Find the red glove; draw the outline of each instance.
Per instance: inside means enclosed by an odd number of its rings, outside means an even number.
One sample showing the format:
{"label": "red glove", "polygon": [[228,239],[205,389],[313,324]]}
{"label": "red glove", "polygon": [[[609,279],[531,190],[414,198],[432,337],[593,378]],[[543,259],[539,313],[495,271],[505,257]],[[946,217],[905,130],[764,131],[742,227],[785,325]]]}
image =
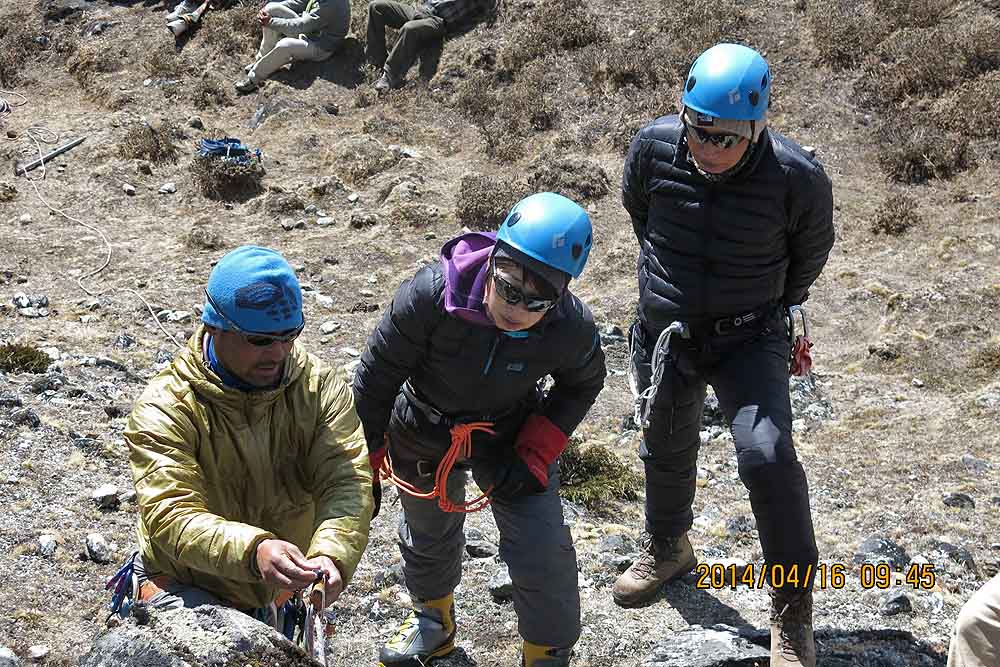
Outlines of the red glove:
{"label": "red glove", "polygon": [[809,337],[804,335],[798,335],[794,342],[791,354],[791,360],[789,372],[791,376],[805,376],[811,374],[812,361],[811,350],[813,344]]}
{"label": "red glove", "polygon": [[548,468],[559,456],[565,448],[568,442],[568,436],[561,431],[555,424],[546,417],[541,415],[532,415],[524,423],[516,439],[514,448],[516,453],[524,462],[534,477],[539,481],[543,489],[548,487]]}
{"label": "red glove", "polygon": [[374,451],[369,451],[369,461],[373,471],[373,477],[377,482],[379,479],[379,472],[381,469],[388,452],[388,446],[384,446]]}

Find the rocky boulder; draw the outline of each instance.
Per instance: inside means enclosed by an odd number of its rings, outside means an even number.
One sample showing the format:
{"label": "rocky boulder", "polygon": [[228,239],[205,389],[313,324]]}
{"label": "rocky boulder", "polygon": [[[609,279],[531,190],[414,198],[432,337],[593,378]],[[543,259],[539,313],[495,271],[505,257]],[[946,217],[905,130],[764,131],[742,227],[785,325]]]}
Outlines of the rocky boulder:
{"label": "rocky boulder", "polygon": [[97,638],[90,652],[80,660],[79,667],[242,667],[246,665],[281,665],[285,667],[316,667],[320,664],[308,657],[294,644],[268,626],[235,609],[205,605],[191,609],[182,609],[160,612],[149,610],[149,616],[142,625],[131,619],[119,626],[105,632]]}

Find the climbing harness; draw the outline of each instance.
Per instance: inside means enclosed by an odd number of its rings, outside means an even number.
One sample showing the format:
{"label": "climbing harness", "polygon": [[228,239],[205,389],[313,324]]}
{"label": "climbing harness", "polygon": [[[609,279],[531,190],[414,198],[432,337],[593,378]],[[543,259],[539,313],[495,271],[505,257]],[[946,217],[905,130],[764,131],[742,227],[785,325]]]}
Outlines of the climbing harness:
{"label": "climbing harness", "polygon": [[246,146],[237,138],[227,137],[219,140],[203,139],[198,144],[198,154],[203,157],[210,158],[217,158],[243,166],[249,166],[255,158],[259,164],[262,159],[262,153],[260,149],[252,149]]}
{"label": "climbing harness", "polygon": [[326,605],[326,580],[324,576],[319,576],[313,584],[300,595],[305,611],[303,623],[300,628],[298,640],[307,654],[321,664],[326,665],[326,654],[325,641],[332,628],[328,626],[324,612]]}
{"label": "climbing harness", "polygon": [[[661,332],[654,347],[651,362],[652,369],[651,378],[651,384],[644,390],[640,392],[638,388],[638,369],[635,363],[635,327],[630,338],[629,348],[630,362],[629,385],[635,400],[634,422],[641,428],[647,428],[649,424],[649,416],[663,375],[666,359],[669,354],[670,340],[675,333],[685,339],[690,339],[691,335],[687,324],[679,321],[674,321]],[[641,326],[637,322],[634,327]]]}
{"label": "climbing harness", "polygon": [[[813,343],[810,338],[809,328],[806,310],[800,305],[794,305],[787,308],[787,315],[789,339],[792,343],[789,362],[789,374],[795,376],[811,376],[812,360],[811,350]],[[802,328],[802,333],[797,336],[795,324],[796,316],[801,320]]]}
{"label": "climbing harness", "polygon": [[380,469],[377,473],[380,479],[388,481],[404,492],[413,497],[428,500],[437,498],[440,509],[446,512],[471,513],[483,510],[490,504],[490,494],[493,489],[492,485],[478,497],[469,502],[455,503],[447,497],[447,480],[456,463],[472,456],[472,433],[480,431],[495,435],[492,422],[481,421],[468,423],[456,423],[450,428],[451,444],[435,471],[433,488],[429,492],[425,492],[396,475],[393,469],[390,456],[387,452]]}

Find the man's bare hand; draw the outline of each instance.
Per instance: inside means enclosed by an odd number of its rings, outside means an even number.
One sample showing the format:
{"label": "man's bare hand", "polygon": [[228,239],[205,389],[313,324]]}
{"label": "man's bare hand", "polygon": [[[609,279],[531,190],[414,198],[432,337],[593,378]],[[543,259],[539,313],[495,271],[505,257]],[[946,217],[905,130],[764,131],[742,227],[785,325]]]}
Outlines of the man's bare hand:
{"label": "man's bare hand", "polygon": [[322,571],[326,581],[326,605],[328,606],[338,599],[344,588],[344,583],[340,572],[333,560],[326,556],[317,556],[307,561],[314,570]]}
{"label": "man's bare hand", "polygon": [[259,22],[261,26],[265,27],[271,22],[271,17],[267,10],[262,8],[259,12],[257,17]]}
{"label": "man's bare hand", "polygon": [[[259,570],[265,582],[283,589],[292,590],[299,590],[313,583],[317,576],[316,571],[322,569],[313,562],[317,559],[307,560],[298,547],[292,543],[276,539],[266,539],[259,544],[256,551],[256,559]],[[339,570],[337,576],[339,581]]]}

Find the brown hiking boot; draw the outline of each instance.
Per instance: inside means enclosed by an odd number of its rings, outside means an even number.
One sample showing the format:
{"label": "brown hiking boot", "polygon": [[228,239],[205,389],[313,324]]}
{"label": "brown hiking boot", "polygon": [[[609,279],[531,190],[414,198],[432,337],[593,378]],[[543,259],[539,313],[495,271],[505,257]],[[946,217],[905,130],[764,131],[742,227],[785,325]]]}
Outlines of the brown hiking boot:
{"label": "brown hiking boot", "polygon": [[645,544],[645,551],[615,582],[612,592],[614,601],[621,606],[627,607],[639,605],[653,598],[664,583],[681,576],[694,569],[698,562],[687,536],[684,534],[675,538],[657,539],[650,536]]}
{"label": "brown hiking boot", "polygon": [[816,652],[812,624],[813,608],[812,603],[813,599],[812,592],[792,592],[788,594],[773,589],[770,591],[771,599],[771,667],[816,667]]}

